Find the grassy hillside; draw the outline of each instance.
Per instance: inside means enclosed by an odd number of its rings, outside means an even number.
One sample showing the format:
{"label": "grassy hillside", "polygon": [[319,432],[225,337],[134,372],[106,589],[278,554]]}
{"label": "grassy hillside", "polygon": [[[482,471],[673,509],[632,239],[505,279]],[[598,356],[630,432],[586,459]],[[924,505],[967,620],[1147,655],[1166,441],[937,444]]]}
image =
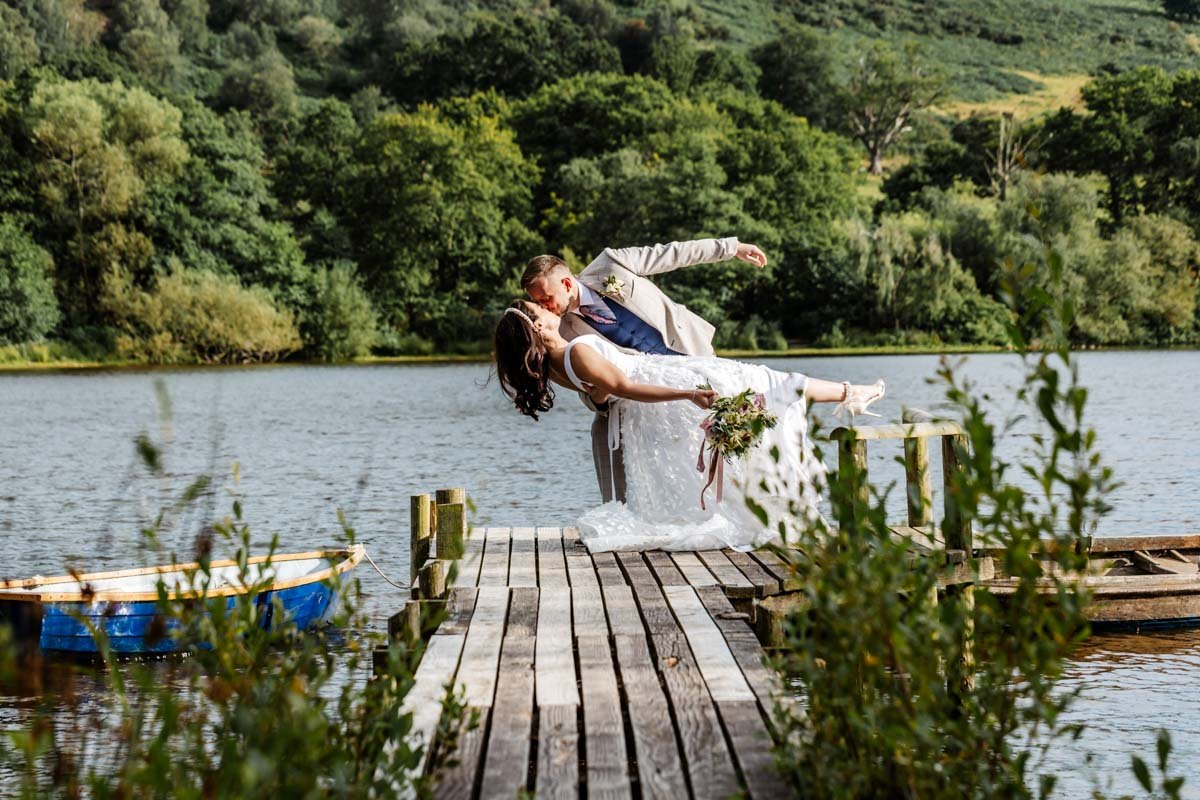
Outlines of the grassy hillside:
{"label": "grassy hillside", "polygon": [[1200,66],[1200,25],[1180,24],[1167,20],[1157,0],[955,0],[946,3],[929,0],[693,0],[692,5],[733,43],[752,46],[772,36],[782,20],[792,19],[827,32],[853,49],[867,39],[922,41],[933,60],[945,66],[956,101],[986,101],[1009,93],[1048,92],[1057,96],[1063,88],[1038,76],[1066,76],[1074,86],[1081,77],[1112,67],[1126,68],[1137,65],[1156,65],[1171,69]]}

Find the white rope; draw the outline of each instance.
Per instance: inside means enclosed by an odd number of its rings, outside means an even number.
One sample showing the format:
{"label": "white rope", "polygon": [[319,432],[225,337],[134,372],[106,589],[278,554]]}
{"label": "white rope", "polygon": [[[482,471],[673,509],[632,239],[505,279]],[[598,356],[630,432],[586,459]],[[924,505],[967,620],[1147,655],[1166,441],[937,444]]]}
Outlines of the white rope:
{"label": "white rope", "polygon": [[367,560],[384,581],[396,588],[406,590],[410,588],[409,586],[392,581],[377,565],[373,560],[364,546],[363,554]]}

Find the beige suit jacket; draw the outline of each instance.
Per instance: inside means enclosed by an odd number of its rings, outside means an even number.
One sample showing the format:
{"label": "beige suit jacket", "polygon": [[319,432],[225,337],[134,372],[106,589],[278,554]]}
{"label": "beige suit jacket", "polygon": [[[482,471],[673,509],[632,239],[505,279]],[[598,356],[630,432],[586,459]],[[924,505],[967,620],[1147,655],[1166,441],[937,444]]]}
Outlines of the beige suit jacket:
{"label": "beige suit jacket", "polygon": [[[665,344],[674,351],[686,355],[713,355],[712,339],[715,331],[714,327],[681,304],[673,302],[647,277],[690,266],[727,260],[736,255],[738,244],[736,237],[661,244],[648,247],[607,248],[578,275],[577,279],[594,292],[602,294],[604,281],[613,275],[624,284],[621,298],[605,295],[610,302],[618,302],[661,333]],[[604,335],[603,326],[593,326],[577,313],[569,312],[563,316],[559,331],[568,340],[589,333]]]}

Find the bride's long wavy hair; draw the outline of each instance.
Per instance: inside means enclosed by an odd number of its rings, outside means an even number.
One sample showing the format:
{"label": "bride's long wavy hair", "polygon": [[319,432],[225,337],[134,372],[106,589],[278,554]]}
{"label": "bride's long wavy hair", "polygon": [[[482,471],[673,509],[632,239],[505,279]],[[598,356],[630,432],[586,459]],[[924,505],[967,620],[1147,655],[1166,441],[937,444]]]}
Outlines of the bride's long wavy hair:
{"label": "bride's long wavy hair", "polygon": [[554,401],[554,391],[550,379],[550,363],[546,346],[527,318],[531,312],[526,301],[516,299],[509,307],[522,313],[503,313],[495,329],[493,341],[493,356],[501,388],[522,414],[538,419],[538,414],[550,410]]}

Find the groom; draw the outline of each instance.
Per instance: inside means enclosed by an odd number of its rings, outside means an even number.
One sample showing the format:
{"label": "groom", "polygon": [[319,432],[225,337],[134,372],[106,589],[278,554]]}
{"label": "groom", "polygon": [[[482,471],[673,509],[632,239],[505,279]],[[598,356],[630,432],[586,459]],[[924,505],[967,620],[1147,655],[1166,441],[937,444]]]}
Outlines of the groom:
{"label": "groom", "polygon": [[[694,356],[713,355],[712,339],[715,328],[680,304],[672,301],[646,277],[694,265],[718,262],[735,258],[762,268],[767,262],[764,252],[756,246],[732,237],[660,244],[649,247],[607,248],[576,277],[562,260],[552,255],[537,256],[529,262],[520,283],[533,301],[562,318],[560,333],[568,340],[589,333],[597,333],[628,352]],[[592,448],[597,477],[604,501],[625,500],[625,479],[621,449],[609,456],[606,408],[598,408],[585,393],[583,401],[597,412],[592,427]]]}

